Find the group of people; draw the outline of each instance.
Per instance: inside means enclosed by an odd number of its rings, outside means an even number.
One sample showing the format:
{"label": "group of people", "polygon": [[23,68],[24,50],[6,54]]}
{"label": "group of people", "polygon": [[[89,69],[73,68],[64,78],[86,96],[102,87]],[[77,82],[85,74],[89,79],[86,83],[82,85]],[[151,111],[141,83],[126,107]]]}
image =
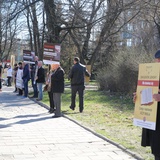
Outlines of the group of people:
{"label": "group of people", "polygon": [[15,87],[15,91],[13,92],[18,92],[17,96],[24,96],[22,97],[27,98],[28,96],[28,84],[31,79],[34,95],[33,97],[37,98],[37,101],[42,100],[43,96],[43,92],[42,87],[45,82],[45,72],[43,67],[41,66],[43,65],[42,61],[38,61],[38,56],[34,64],[29,64],[26,62],[19,62],[19,63],[14,65],[13,72],[12,76]]}
{"label": "group of people", "polygon": [[[54,113],[56,114],[52,117],[60,117],[61,115],[61,93],[65,92],[64,91],[64,71],[60,65],[61,64],[54,64],[50,66],[50,71],[47,75],[46,83],[47,87],[48,94],[50,103],[50,108],[49,112],[52,113],[56,112]],[[77,57],[75,57],[73,62],[74,64],[71,69],[68,77],[71,81],[71,92],[72,90],[71,97],[71,104],[70,109],[74,110],[76,106],[75,97],[76,99],[76,95],[77,91],[79,95],[79,109],[80,113],[82,113],[84,108],[83,106],[83,102],[84,90],[85,89],[84,84],[84,76],[90,76],[90,73],[87,71],[85,66],[80,63],[80,59]]]}
{"label": "group of people", "polygon": [[[18,92],[17,96],[23,96],[24,98],[28,97],[28,83],[30,79],[32,83],[33,92],[33,96],[29,97],[31,98],[38,98],[35,100],[40,101],[43,99],[43,91],[45,87],[47,87],[47,89],[50,105],[49,113],[55,113],[53,117],[53,118],[60,117],[61,115],[61,95],[64,91],[64,77],[65,73],[64,71],[60,65],[60,63],[49,65],[49,71],[46,76],[42,61],[38,61],[38,57],[36,55],[35,60],[35,64],[29,64],[25,62],[20,62],[17,64],[15,64],[13,70],[9,64],[8,67],[8,76],[7,74],[8,82],[8,86],[11,86],[11,79],[13,80],[15,87],[15,91],[13,92]],[[89,77],[90,75],[85,66],[80,63],[80,59],[76,56],[73,61],[74,65],[72,67],[68,76],[68,77],[71,81],[71,102],[70,109],[74,110],[76,106],[76,94],[78,91],[79,99],[79,109],[80,113],[82,113],[84,108],[84,104],[83,103],[85,84],[84,85],[85,79],[85,75]],[[1,62],[0,64],[0,72],[1,70]],[[0,84],[0,90],[1,88],[1,82]],[[47,85],[43,87],[45,83]],[[1,76],[1,71],[0,73],[0,78]]]}

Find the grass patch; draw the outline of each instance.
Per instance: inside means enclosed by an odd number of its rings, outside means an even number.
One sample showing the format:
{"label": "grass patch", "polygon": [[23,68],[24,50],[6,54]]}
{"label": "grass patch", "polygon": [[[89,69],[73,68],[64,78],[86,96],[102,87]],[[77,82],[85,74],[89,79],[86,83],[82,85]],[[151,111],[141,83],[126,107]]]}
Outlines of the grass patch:
{"label": "grass patch", "polygon": [[[153,160],[153,157],[150,150],[150,147],[141,147],[141,128],[139,127],[133,126],[133,119],[134,105],[132,101],[132,97],[123,96],[114,94],[105,93],[101,91],[86,90],[85,92],[84,105],[84,111],[83,113],[79,113],[78,102],[78,95],[76,98],[76,106],[75,111],[69,110],[71,95],[71,90],[66,88],[64,94],[62,94],[62,112],[66,115],[67,115],[73,119],[77,120],[79,123],[90,128],[96,132],[102,135],[115,142],[120,144],[126,148],[142,157],[146,160]],[[49,105],[48,96],[46,92],[45,91],[44,96],[43,103]]]}

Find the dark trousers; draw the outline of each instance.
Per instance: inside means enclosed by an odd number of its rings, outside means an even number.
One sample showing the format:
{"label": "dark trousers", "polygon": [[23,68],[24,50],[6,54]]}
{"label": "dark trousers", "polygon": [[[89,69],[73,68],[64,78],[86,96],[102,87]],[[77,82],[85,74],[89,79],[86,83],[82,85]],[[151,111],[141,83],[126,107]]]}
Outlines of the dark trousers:
{"label": "dark trousers", "polygon": [[61,93],[53,93],[53,98],[56,110],[55,111],[55,116],[59,116],[57,117],[61,116]]}
{"label": "dark trousers", "polygon": [[16,82],[16,77],[14,81],[15,87],[15,93],[17,91]]}
{"label": "dark trousers", "polygon": [[34,80],[33,78],[32,81],[32,86],[34,93],[33,97],[34,95],[34,97],[38,97],[38,93],[37,84]]}
{"label": "dark trousers", "polygon": [[53,93],[52,92],[48,92],[49,99],[50,103],[50,110],[53,110],[54,108]]}
{"label": "dark trousers", "polygon": [[19,91],[19,95],[23,95],[23,89],[18,89]]}
{"label": "dark trousers", "polygon": [[75,108],[76,104],[75,101],[76,97],[76,93],[78,92],[79,98],[79,110],[80,112],[83,111],[84,106],[83,108],[84,94],[84,89],[85,89],[84,85],[74,85],[76,86],[71,86],[71,95],[72,93],[71,98],[71,107],[74,108]]}
{"label": "dark trousers", "polygon": [[160,157],[159,156],[155,156],[155,160],[160,160]]}
{"label": "dark trousers", "polygon": [[13,77],[7,77],[7,84],[8,82],[7,86],[11,86],[11,78]]}
{"label": "dark trousers", "polygon": [[2,79],[0,77],[0,89],[2,89]]}
{"label": "dark trousers", "polygon": [[23,81],[24,85],[24,96],[27,97],[28,95],[28,79],[24,79]]}

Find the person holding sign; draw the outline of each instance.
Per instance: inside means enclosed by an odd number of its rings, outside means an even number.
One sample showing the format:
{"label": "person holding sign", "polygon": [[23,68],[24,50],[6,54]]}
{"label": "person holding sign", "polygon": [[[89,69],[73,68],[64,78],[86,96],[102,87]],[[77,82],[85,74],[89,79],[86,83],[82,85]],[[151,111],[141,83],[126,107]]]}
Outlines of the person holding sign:
{"label": "person holding sign", "polygon": [[61,64],[55,64],[52,66],[52,70],[54,70],[53,74],[51,76],[51,93],[53,93],[53,98],[55,110],[55,114],[56,115],[52,116],[52,118],[56,118],[61,117],[61,95],[64,91],[64,71],[60,65]]}
{"label": "person holding sign", "polygon": [[[157,113],[156,125],[156,129],[155,130],[145,129],[147,128],[142,128],[142,135],[141,146],[145,147],[150,145],[151,149],[153,156],[154,154],[155,160],[160,160],[160,89],[158,94],[153,94],[153,99],[158,102]],[[160,50],[158,50],[155,54],[155,62],[160,63]],[[133,101],[135,104],[136,98],[136,93],[133,93]]]}

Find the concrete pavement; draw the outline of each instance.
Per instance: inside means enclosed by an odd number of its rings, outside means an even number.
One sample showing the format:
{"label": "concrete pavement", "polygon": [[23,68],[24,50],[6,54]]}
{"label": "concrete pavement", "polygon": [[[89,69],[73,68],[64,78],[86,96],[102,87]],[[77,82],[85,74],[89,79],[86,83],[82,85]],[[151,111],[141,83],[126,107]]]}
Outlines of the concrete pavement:
{"label": "concrete pavement", "polygon": [[21,96],[17,96],[13,91],[14,89],[9,87],[3,86],[3,90],[0,94],[0,160],[138,160],[138,157],[134,158],[133,156],[112,144],[89,131],[65,117],[55,118],[51,118],[52,114],[48,114],[48,110],[40,105],[36,103],[28,98],[22,98]]}

